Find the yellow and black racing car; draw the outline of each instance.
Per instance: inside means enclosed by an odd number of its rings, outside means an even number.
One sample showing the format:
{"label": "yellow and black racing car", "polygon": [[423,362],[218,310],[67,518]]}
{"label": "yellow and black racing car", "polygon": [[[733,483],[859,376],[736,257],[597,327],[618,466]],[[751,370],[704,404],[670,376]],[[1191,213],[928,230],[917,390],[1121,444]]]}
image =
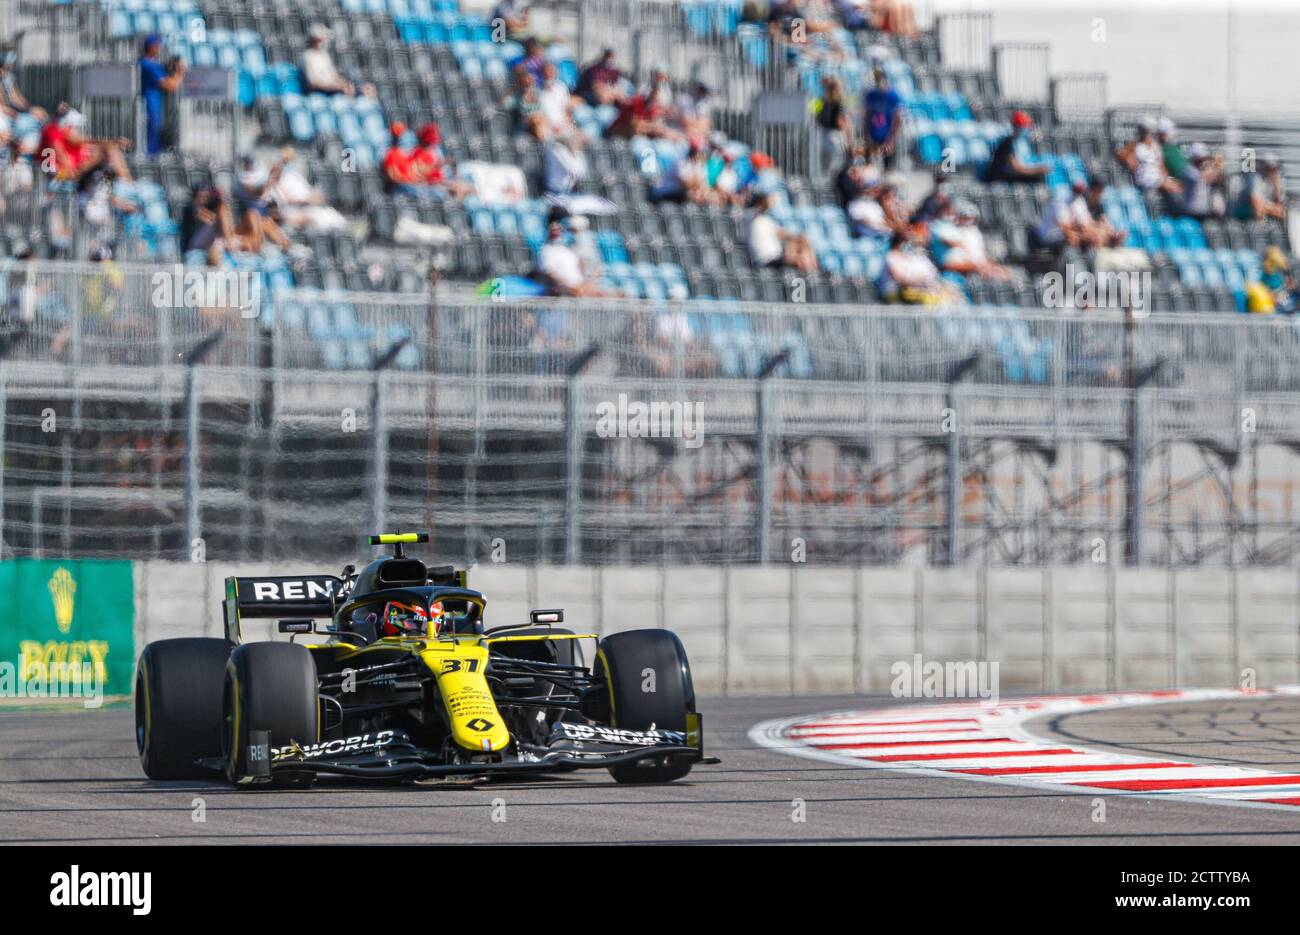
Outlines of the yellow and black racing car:
{"label": "yellow and black racing car", "polygon": [[[467,573],[448,566],[432,567],[403,553],[403,544],[429,541],[424,533],[369,536],[370,545],[393,546],[393,554],[335,575],[227,579],[223,606],[227,638],[184,638],[150,642],[138,661],[135,696],[136,738],[144,773],[155,780],[208,778],[220,773],[237,786],[304,787],[322,775],[422,782],[475,782],[497,777],[605,767],[621,783],[664,783],[684,777],[705,758],[690,669],[681,641],[670,630],[632,630],[599,637],[562,628],[563,610],[533,610],[527,623],[485,626],[486,597],[467,586]],[[275,617],[289,641],[241,642],[241,619]],[[294,640],[297,635],[326,634],[326,641],[308,645]],[[594,645],[592,663],[587,665],[583,650]]]}

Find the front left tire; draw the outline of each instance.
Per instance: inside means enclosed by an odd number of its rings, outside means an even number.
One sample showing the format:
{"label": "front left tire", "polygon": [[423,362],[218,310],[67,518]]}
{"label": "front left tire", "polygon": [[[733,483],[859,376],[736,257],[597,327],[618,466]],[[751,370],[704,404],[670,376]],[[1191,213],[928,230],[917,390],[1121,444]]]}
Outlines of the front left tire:
{"label": "front left tire", "polygon": [[222,749],[226,776],[230,782],[241,785],[249,783],[259,771],[250,756],[250,732],[269,731],[269,747],[273,749],[295,743],[303,745],[319,742],[319,703],[316,666],[310,652],[304,646],[293,643],[258,642],[239,645],[230,655],[224,677]]}

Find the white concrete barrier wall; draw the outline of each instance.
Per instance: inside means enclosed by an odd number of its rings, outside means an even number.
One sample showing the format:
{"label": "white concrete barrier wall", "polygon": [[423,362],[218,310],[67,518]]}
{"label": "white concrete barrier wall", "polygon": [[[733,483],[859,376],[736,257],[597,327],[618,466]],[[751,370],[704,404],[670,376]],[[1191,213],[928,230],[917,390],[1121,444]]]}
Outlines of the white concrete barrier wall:
{"label": "white concrete barrier wall", "polygon": [[[530,608],[563,607],[573,629],[601,634],[642,627],[674,629],[686,645],[699,690],[711,693],[888,691],[897,661],[998,662],[1001,690],[1103,690],[1238,686],[1250,671],[1260,686],[1300,682],[1300,577],[1295,570],[1145,570],[1066,567],[1046,569],[831,568],[822,566],[578,567],[487,565],[474,570],[470,585],[487,594],[490,625],[526,620]],[[177,636],[221,636],[224,578],[230,575],[290,574],[321,569],[250,565],[144,562],[136,570],[137,644]],[[245,640],[281,639],[272,620],[245,621]]]}

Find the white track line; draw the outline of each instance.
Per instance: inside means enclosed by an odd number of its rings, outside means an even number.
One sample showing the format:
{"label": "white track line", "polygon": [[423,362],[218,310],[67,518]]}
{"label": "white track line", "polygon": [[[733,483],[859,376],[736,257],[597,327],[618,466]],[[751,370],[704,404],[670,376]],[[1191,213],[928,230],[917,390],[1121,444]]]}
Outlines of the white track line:
{"label": "white track line", "polygon": [[1145,706],[1166,703],[1300,695],[1300,685],[1252,691],[1206,689],[1031,697],[991,704],[976,702],[928,704],[919,707],[833,712],[765,721],[750,729],[749,738],[756,744],[788,754],[832,763],[913,774],[1027,786],[1061,793],[1151,796],[1228,805],[1295,810],[1300,804],[1300,773],[1189,762],[1182,758],[1126,754],[1090,749],[1059,739],[1037,737],[1024,729],[1025,722],[1042,716],[1113,707]]}

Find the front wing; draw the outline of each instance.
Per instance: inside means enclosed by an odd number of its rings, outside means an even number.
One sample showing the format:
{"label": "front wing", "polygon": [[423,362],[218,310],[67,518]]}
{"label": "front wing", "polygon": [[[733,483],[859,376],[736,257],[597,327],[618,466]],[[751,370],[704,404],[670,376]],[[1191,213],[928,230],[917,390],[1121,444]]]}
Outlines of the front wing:
{"label": "front wing", "polygon": [[717,758],[704,756],[702,718],[697,714],[690,714],[685,732],[660,730],[636,731],[565,722],[556,724],[545,746],[515,742],[508,751],[493,758],[449,759],[440,752],[419,747],[403,732],[389,730],[314,744],[271,748],[265,732],[250,731],[250,743],[259,749],[247,759],[253,764],[263,764],[251,781],[264,782],[280,776],[287,778],[329,775],[383,780],[481,778],[603,768],[650,760],[676,764],[718,763]]}

